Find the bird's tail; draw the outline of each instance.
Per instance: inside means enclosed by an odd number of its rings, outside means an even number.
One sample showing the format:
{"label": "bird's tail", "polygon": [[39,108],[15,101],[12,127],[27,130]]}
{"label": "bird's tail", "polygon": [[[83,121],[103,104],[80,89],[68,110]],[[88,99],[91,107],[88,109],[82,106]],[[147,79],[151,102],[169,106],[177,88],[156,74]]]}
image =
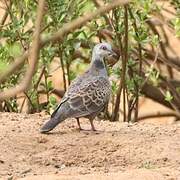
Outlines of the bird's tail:
{"label": "bird's tail", "polygon": [[65,120],[65,118],[57,116],[56,114],[55,116],[51,116],[51,119],[43,125],[41,129],[40,130],[41,133],[46,133],[52,130],[60,123]]}

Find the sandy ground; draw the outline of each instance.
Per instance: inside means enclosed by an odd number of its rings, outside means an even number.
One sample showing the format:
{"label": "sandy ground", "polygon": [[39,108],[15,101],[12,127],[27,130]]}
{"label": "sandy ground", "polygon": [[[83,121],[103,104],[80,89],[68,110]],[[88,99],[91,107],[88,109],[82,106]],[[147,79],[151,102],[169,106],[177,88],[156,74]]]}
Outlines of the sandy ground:
{"label": "sandy ground", "polygon": [[[77,128],[76,121],[72,119],[67,120],[58,126],[51,134],[45,135],[39,133],[40,126],[46,121],[49,116],[41,114],[35,114],[31,115],[10,113],[0,113],[0,179],[9,179],[42,180],[61,179],[66,180],[97,179],[110,180],[114,179],[131,180],[162,180],[176,180],[180,179],[180,123],[170,124],[152,124],[143,122],[129,126],[125,123],[104,121],[95,121],[95,125],[98,131],[95,133],[88,131],[83,131],[79,132]],[[89,121],[81,119],[82,126],[87,130],[90,129]]]}

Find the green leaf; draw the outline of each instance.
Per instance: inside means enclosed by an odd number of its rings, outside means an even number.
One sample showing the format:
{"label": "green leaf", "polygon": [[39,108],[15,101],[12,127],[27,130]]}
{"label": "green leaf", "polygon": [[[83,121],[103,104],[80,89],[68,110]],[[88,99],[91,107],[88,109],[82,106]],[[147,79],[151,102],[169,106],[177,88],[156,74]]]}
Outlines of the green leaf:
{"label": "green leaf", "polygon": [[47,85],[48,91],[52,90],[53,88],[52,81],[48,81]]}
{"label": "green leaf", "polygon": [[2,72],[6,71],[6,70],[8,66],[5,62],[0,61],[0,72]]}
{"label": "green leaf", "polygon": [[52,105],[50,106],[55,106],[57,102],[55,97],[54,96],[50,96],[49,99],[49,103]]}
{"label": "green leaf", "polygon": [[166,91],[165,96],[165,100],[169,102],[171,102],[173,98],[173,97],[170,92],[171,91]]}
{"label": "green leaf", "polygon": [[151,41],[151,42],[153,46],[157,46],[159,42],[159,38],[158,35],[153,35]]}
{"label": "green leaf", "polygon": [[20,44],[15,42],[15,43],[8,45],[8,48],[10,56],[15,57],[13,58],[20,56],[21,54],[21,48]]}
{"label": "green leaf", "polygon": [[111,84],[112,92],[114,95],[115,95],[118,89],[118,87],[115,81],[112,81],[112,86]]}
{"label": "green leaf", "polygon": [[175,25],[176,36],[179,37],[180,37],[180,18],[178,16],[175,21],[174,27]]}

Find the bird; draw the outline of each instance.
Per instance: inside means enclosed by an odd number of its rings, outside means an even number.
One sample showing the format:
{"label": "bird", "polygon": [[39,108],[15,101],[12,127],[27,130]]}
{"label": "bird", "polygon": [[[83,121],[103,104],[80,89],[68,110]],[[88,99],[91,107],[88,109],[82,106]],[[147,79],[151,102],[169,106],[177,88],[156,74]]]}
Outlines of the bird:
{"label": "bird", "polygon": [[64,95],[60,103],[54,111],[51,116],[50,120],[45,123],[40,130],[41,133],[46,133],[54,129],[57,125],[63,121],[68,118],[76,118],[79,129],[82,130],[80,123],[79,118],[83,117],[89,119],[91,126],[91,130],[94,131],[96,130],[93,123],[94,118],[104,109],[108,102],[110,98],[111,92],[111,86],[108,75],[104,60],[106,57],[115,55],[114,50],[113,52],[112,47],[108,42],[103,42],[95,45],[92,52],[92,56],[90,64],[88,69],[84,73],[73,80],[70,85],[68,89]]}

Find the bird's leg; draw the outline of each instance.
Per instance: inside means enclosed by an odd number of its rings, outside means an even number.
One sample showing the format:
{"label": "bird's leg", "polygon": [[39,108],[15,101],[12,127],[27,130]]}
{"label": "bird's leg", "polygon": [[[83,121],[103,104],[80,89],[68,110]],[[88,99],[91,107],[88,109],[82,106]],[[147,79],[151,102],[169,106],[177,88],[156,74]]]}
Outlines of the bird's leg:
{"label": "bird's leg", "polygon": [[93,119],[89,119],[90,121],[92,131],[96,131],[96,130],[93,123]]}
{"label": "bird's leg", "polygon": [[79,129],[80,130],[82,130],[80,123],[79,118],[76,118]]}

